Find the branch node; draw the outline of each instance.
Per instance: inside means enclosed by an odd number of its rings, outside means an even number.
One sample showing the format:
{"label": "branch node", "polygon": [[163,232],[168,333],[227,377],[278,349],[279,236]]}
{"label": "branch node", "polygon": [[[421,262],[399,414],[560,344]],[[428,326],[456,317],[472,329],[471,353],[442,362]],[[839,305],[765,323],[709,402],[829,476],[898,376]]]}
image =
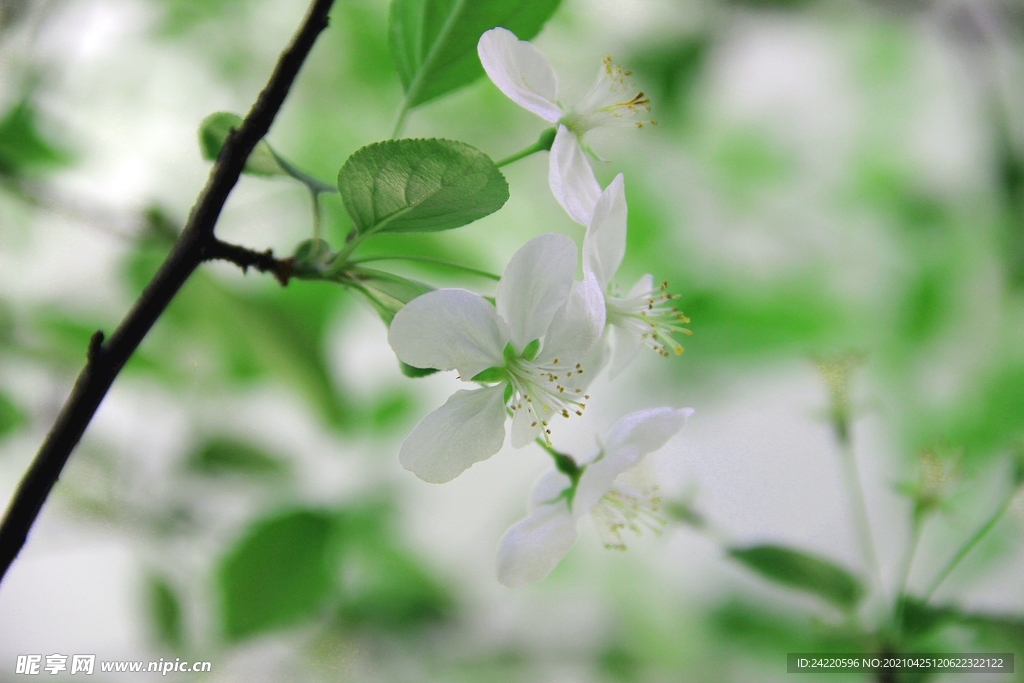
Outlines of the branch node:
{"label": "branch node", "polygon": [[87,352],[87,361],[90,366],[94,365],[98,362],[104,351],[103,347],[103,343],[105,339],[105,335],[102,330],[98,330],[91,336]]}

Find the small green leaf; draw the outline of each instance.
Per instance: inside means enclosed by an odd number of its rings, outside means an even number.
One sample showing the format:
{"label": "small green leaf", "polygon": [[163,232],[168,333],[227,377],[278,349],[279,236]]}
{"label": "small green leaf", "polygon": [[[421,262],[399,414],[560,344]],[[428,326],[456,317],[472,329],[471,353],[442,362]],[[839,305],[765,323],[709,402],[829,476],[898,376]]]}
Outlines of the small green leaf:
{"label": "small green leaf", "polygon": [[[244,120],[236,114],[225,112],[218,112],[208,116],[201,122],[199,132],[199,142],[203,158],[209,161],[216,161],[228,136],[233,129],[237,130]],[[246,163],[244,171],[249,174],[263,176],[289,175],[279,162],[272,149],[266,141],[261,140],[252,151]]]}
{"label": "small green leaf", "polygon": [[731,557],[766,578],[787,586],[816,594],[844,609],[854,608],[862,596],[863,590],[858,579],[842,568],[828,561],[806,553],[775,545],[761,545],[744,548],[733,548],[728,551]]}
{"label": "small green leaf", "polygon": [[503,402],[507,404],[512,397],[514,393],[514,389],[511,383],[509,383],[505,386]]}
{"label": "small green leaf", "polygon": [[334,589],[333,544],[334,518],[324,512],[299,509],[257,522],[223,560],[218,573],[218,586],[221,597],[223,627],[228,640],[235,640],[292,624],[317,613],[324,608]]}
{"label": "small green leaf", "polygon": [[18,406],[4,393],[0,392],[0,438],[7,436],[25,424],[26,418],[24,414]]}
{"label": "small green leaf", "polygon": [[70,155],[48,142],[37,125],[37,114],[28,101],[22,101],[5,114],[0,123],[0,175],[16,176],[29,172],[57,167],[70,162]]}
{"label": "small green leaf", "polygon": [[482,371],[471,378],[471,381],[485,383],[490,383],[506,381],[508,378],[508,374],[506,368],[502,366],[493,366]]}
{"label": "small green leaf", "polygon": [[389,21],[389,39],[391,51],[405,92],[405,109],[410,109],[471,82],[484,73],[476,49],[479,38],[485,31],[498,26],[505,27],[525,41],[537,35],[559,6],[561,0],[392,0]]}
{"label": "small green leaf", "polygon": [[434,368],[419,368],[399,361],[402,374],[411,378],[419,378],[428,376],[439,372],[439,370]]}
{"label": "small green leaf", "polygon": [[173,588],[161,577],[151,577],[149,581],[149,603],[154,624],[158,636],[161,641],[175,650],[180,649],[184,643],[184,639],[181,604]]}
{"label": "small green leaf", "polygon": [[187,462],[188,469],[207,475],[228,475],[233,474],[256,475],[271,475],[285,473],[288,469],[285,462],[248,443],[225,437],[217,437],[207,441]]}
{"label": "small green leaf", "polygon": [[514,347],[511,342],[508,342],[503,350],[503,356],[506,362],[511,362],[517,357],[517,353]]}
{"label": "small green leaf", "polygon": [[402,139],[375,143],[359,149],[346,161],[339,174],[339,189],[346,209],[359,232],[430,232],[460,227],[492,213],[502,207],[509,197],[507,182],[489,157],[466,143],[437,139]]}
{"label": "small green leaf", "polygon": [[535,359],[540,349],[540,339],[535,339],[527,344],[523,351],[523,358],[530,361]]}

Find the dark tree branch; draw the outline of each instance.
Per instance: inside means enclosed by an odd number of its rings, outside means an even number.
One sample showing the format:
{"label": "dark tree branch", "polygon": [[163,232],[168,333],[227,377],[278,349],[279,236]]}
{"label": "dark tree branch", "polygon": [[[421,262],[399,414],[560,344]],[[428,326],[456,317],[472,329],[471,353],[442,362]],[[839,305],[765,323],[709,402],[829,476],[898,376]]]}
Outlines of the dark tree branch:
{"label": "dark tree branch", "polygon": [[277,259],[270,248],[263,252],[257,252],[241,246],[230,244],[216,239],[207,245],[204,254],[204,260],[222,260],[231,262],[238,266],[246,273],[250,267],[260,272],[273,274],[283,286],[287,285],[292,275],[293,258]]}
{"label": "dark tree branch", "polygon": [[273,272],[282,280],[280,267],[270,254],[260,254],[221,243],[214,235],[214,227],[230,192],[236,183],[252,150],[267,133],[320,32],[326,28],[333,0],[313,0],[301,26],[277,62],[273,73],[240,127],[229,135],[181,234],[162,266],[119,326],[107,340],[98,331],[91,341],[86,363],[59,415],[15,493],[0,528],[0,580],[24,545],[30,529],[64,466],[113,382],[130,357],[181,287],[201,262],[213,258],[226,258],[239,264]]}

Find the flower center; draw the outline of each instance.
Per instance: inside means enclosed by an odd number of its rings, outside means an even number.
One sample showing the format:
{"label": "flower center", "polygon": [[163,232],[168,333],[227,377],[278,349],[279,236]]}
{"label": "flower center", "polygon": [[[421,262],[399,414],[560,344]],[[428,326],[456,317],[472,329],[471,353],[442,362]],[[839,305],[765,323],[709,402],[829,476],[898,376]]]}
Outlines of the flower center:
{"label": "flower center", "polygon": [[580,362],[570,366],[561,362],[558,358],[542,363],[520,356],[509,360],[507,366],[508,380],[512,390],[510,406],[514,412],[525,411],[530,419],[530,427],[543,431],[545,442],[550,434],[549,421],[556,413],[567,419],[573,414],[581,416],[586,407],[585,401],[590,397],[585,392],[584,368]]}
{"label": "flower center", "polygon": [[591,512],[593,518],[606,548],[611,549],[626,550],[626,545],[622,537],[622,531],[629,530],[641,537],[644,527],[656,535],[660,535],[667,521],[661,514],[661,500],[658,487],[654,485],[637,488],[616,484],[598,503]]}
{"label": "flower center", "polygon": [[[642,91],[635,91],[630,78],[631,72],[613,63],[611,56],[606,56],[603,62],[603,67],[594,84],[582,100],[559,121],[579,137],[595,127],[619,125],[627,123],[637,115],[650,110],[650,101]],[[634,122],[638,128],[643,128],[647,123],[656,124],[654,120],[639,120]]]}
{"label": "flower center", "polygon": [[632,296],[620,297],[616,291],[606,296],[607,318],[609,324],[620,326],[637,334],[643,339],[644,343],[666,358],[670,355],[669,350],[678,355],[684,351],[684,347],[671,336],[676,333],[691,335],[692,331],[682,326],[691,320],[676,307],[671,305],[672,301],[679,299],[680,295],[667,293],[668,282],[664,281],[657,289],[653,288],[646,291],[632,292]]}

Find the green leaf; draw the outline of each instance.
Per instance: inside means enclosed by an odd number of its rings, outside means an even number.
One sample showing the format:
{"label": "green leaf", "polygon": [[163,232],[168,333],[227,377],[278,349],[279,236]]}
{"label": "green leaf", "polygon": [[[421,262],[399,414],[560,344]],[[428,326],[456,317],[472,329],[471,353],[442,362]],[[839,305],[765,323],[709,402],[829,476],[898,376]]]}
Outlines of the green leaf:
{"label": "green leaf", "polygon": [[196,472],[212,476],[233,474],[256,475],[272,475],[285,473],[288,469],[285,462],[248,443],[225,437],[215,437],[207,442],[188,459],[187,467]]}
{"label": "green leaf", "polygon": [[359,232],[425,232],[445,230],[462,226],[497,211],[509,198],[507,182],[489,157],[466,143],[437,139],[402,139],[375,143],[358,150],[346,161],[339,174],[339,187],[346,210]]}
{"label": "green leaf", "polygon": [[476,51],[479,38],[487,30],[499,26],[509,29],[521,39],[528,40],[537,35],[559,6],[561,0],[393,0],[390,11],[389,32],[390,47],[405,93],[404,109],[410,109],[471,82],[484,73]]}
{"label": "green leaf", "polygon": [[48,142],[38,127],[36,120],[37,114],[28,101],[22,101],[5,114],[0,123],[0,175],[18,176],[31,171],[44,170],[66,164],[71,160],[70,155]]}
{"label": "green leaf", "polygon": [[434,368],[419,368],[399,361],[402,374],[411,378],[419,378],[429,376],[440,371]]}
{"label": "green leaf", "polygon": [[[201,122],[199,130],[199,142],[203,158],[209,161],[216,161],[228,136],[233,129],[237,130],[244,120],[236,114],[225,112],[218,112],[208,116]],[[261,140],[252,151],[245,165],[244,172],[254,175],[263,176],[289,175],[279,162],[271,147],[265,140]]]}
{"label": "green leaf", "polygon": [[218,573],[218,584],[221,600],[224,632],[229,640],[236,640],[295,623],[322,610],[334,590],[333,546],[334,518],[324,512],[299,509],[257,522],[223,560]]}
{"label": "green leaf", "polygon": [[844,609],[854,608],[862,596],[863,590],[858,579],[842,568],[828,561],[806,553],[779,546],[769,545],[760,545],[743,548],[733,548],[728,551],[731,557],[766,578],[786,586],[813,593]]}
{"label": "green leaf", "polygon": [[0,438],[7,436],[22,426],[27,421],[25,415],[17,405],[5,394],[0,391]]}
{"label": "green leaf", "polygon": [[508,381],[508,372],[505,366],[493,366],[482,371],[471,378],[471,381],[485,383],[490,383]]}
{"label": "green leaf", "polygon": [[150,577],[148,590],[151,613],[158,637],[164,643],[176,650],[180,649],[184,643],[184,639],[181,604],[174,590],[162,577]]}

